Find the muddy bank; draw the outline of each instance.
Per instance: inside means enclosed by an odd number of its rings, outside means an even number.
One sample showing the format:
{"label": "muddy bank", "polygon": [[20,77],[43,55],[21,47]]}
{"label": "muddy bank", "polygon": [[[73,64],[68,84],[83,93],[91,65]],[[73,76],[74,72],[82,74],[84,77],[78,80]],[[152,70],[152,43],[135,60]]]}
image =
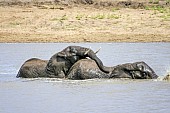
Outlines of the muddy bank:
{"label": "muddy bank", "polygon": [[6,1],[0,0],[0,11],[1,15],[0,20],[1,24],[0,29],[0,42],[170,42],[170,8],[168,7],[169,3],[167,0],[156,2],[149,0],[149,2],[146,0],[142,0],[139,2],[136,0],[129,1],[121,0],[117,1],[105,0],[57,0],[54,1],[50,0],[42,1],[44,0],[34,0],[34,2],[31,0],[20,1],[18,0],[12,1],[10,0]]}

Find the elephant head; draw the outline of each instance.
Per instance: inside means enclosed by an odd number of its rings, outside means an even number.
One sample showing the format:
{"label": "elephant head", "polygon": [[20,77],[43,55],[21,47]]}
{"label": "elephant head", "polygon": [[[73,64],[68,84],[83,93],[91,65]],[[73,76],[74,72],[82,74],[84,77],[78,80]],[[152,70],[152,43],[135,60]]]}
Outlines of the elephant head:
{"label": "elephant head", "polygon": [[143,62],[136,62],[135,65],[136,63],[136,68],[139,69],[140,73],[143,73],[141,74],[142,76],[141,77],[145,78],[154,79],[158,78],[158,74],[157,76],[156,74],[151,67],[149,67],[146,63],[142,61]]}
{"label": "elephant head", "polygon": [[76,62],[81,59],[86,59],[84,58],[88,57],[95,61],[98,66],[103,72],[108,73],[110,72],[110,68],[107,67],[103,65],[102,61],[98,58],[96,54],[100,49],[99,50],[95,52],[89,48],[87,48],[79,46],[70,46],[66,48],[69,48],[69,50],[72,56],[74,56],[74,59],[76,59]]}
{"label": "elephant head", "polygon": [[128,63],[120,65],[118,65],[114,67],[113,68],[113,69],[110,76],[112,78],[125,78],[140,79],[156,79],[158,77],[151,67],[149,67],[146,63],[142,61],[143,62]]}
{"label": "elephant head", "polygon": [[[66,76],[68,72],[71,67],[78,61],[82,59],[86,59],[84,58],[88,57],[94,60],[98,66],[103,72],[108,73],[110,71],[108,67],[107,69],[103,64],[101,60],[97,57],[94,51],[89,48],[87,48],[79,46],[69,46],[67,47],[61,51],[53,55],[50,59],[46,67],[46,73],[47,71],[48,75],[52,75],[56,77],[59,77],[59,75],[63,75],[64,73]],[[62,72],[63,74],[61,74]]]}

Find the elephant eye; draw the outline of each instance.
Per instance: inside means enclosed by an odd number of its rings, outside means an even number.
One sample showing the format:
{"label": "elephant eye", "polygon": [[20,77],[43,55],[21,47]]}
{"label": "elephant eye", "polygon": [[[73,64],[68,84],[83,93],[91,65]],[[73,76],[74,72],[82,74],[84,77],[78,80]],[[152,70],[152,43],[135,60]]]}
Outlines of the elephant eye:
{"label": "elephant eye", "polygon": [[71,48],[70,52],[75,53],[78,51],[74,48]]}

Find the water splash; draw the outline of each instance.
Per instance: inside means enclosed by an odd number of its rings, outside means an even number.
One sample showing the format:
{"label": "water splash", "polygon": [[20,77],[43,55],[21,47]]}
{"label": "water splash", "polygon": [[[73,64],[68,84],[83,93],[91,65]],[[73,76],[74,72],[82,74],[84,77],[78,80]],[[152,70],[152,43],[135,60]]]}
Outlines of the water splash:
{"label": "water splash", "polygon": [[156,81],[170,81],[170,68],[168,68],[166,72],[163,76],[159,76]]}

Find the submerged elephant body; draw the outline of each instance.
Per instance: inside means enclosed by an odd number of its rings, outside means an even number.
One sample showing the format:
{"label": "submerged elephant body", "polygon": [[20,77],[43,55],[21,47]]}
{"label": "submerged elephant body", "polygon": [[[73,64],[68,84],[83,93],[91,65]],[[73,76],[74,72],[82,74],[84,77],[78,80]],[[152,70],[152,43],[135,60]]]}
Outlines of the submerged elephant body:
{"label": "submerged elephant body", "polygon": [[94,61],[89,59],[83,59],[79,61],[74,64],[70,69],[67,76],[68,79],[77,80],[89,79],[96,78],[109,78],[109,74],[107,73],[102,72]]}
{"label": "submerged elephant body", "polygon": [[[78,61],[87,57],[88,57],[94,60],[98,66],[101,70],[107,73],[110,71],[106,69],[102,62],[91,49],[83,47],[77,46],[69,46],[67,47],[61,51],[55,54],[51,57],[49,61],[45,61],[45,63],[43,60],[34,58],[26,61],[21,68],[17,76],[18,77],[43,77],[60,78],[65,78],[69,70],[72,66],[73,65]],[[30,74],[33,73],[33,75]],[[39,68],[41,69],[38,69]]]}
{"label": "submerged elephant body", "polygon": [[29,78],[46,77],[47,77],[47,73],[45,71],[46,66],[48,62],[48,60],[43,60],[36,58],[32,58],[28,60],[24,62],[24,63],[21,67],[16,77]]}
{"label": "submerged elephant body", "polygon": [[141,61],[141,62],[128,63],[115,66],[114,66],[110,76],[112,79],[112,77],[117,78],[125,78],[140,79],[154,79],[158,77],[151,67],[148,66],[145,62]]}
{"label": "submerged elephant body", "polygon": [[[48,63],[48,61],[35,58],[34,58],[27,60],[21,67],[18,73],[17,77],[30,78],[43,77],[68,78],[66,79],[79,80],[87,79],[100,78],[110,79],[113,78],[120,78],[139,79],[154,79],[158,77],[155,73],[146,63],[142,62],[128,63],[111,67],[107,67],[111,70],[113,70],[109,73],[106,73],[100,70],[96,62],[90,59],[84,59],[80,60],[77,62],[72,66],[67,74],[68,75],[62,74],[60,75],[62,76],[51,76],[46,73],[46,66]],[[147,67],[147,70],[141,70],[140,67],[141,66]],[[135,67],[136,65],[140,65],[139,67]],[[146,72],[148,71],[148,68],[150,72]]]}
{"label": "submerged elephant body", "polygon": [[[91,49],[78,46],[69,46],[67,47],[61,51],[53,55],[50,59],[51,60],[42,60],[37,58],[33,58],[26,61],[21,67],[18,73],[17,77],[29,78],[42,77],[60,78],[77,79],[83,79],[102,78],[121,78],[142,79],[151,79],[156,78],[158,77],[152,69],[144,62],[127,63],[125,64],[119,65],[112,67],[108,67],[104,66],[102,62]],[[87,59],[88,56],[91,59]]]}
{"label": "submerged elephant body", "polygon": [[96,55],[92,49],[91,51],[91,49],[78,46],[69,46],[67,47],[61,51],[53,55],[50,59],[46,67],[46,71],[50,78],[51,77],[57,77],[62,75],[63,76],[65,75],[66,76],[70,68],[78,61],[82,59],[86,59],[84,58],[88,57],[95,61],[99,68],[103,71],[107,73],[109,72],[108,68],[105,67],[102,62]]}
{"label": "submerged elephant body", "polygon": [[84,79],[101,78],[122,78],[139,79],[156,79],[158,77],[152,69],[144,62],[126,63],[127,64],[118,65],[113,67],[109,67],[108,66],[109,70],[113,70],[109,73],[105,73],[101,71],[93,60],[87,59],[82,59],[73,65],[68,74],[67,78],[70,79]]}

